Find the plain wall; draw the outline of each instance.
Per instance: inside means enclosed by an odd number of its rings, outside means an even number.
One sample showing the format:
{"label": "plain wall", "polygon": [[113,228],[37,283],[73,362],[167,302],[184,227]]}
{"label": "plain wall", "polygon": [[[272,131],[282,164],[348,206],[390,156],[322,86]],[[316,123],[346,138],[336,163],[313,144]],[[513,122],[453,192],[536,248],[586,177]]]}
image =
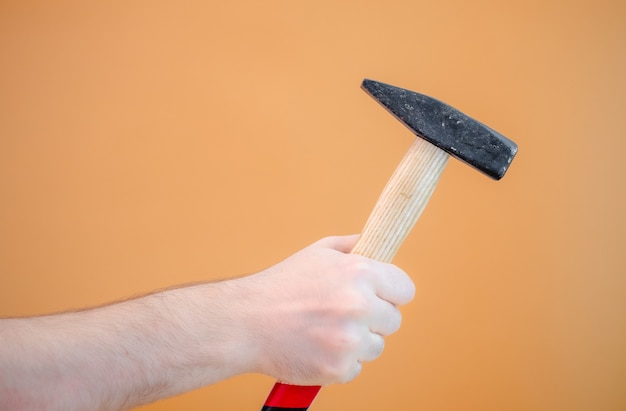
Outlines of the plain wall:
{"label": "plain wall", "polygon": [[[494,182],[454,160],[449,165],[430,204],[394,261],[413,277],[419,289],[415,301],[404,309],[403,329],[389,339],[381,359],[367,365],[354,383],[324,389],[314,405],[314,410],[604,410],[626,410],[626,185],[624,112],[626,105],[626,2],[604,0],[560,1],[302,1],[154,1],[0,1],[0,316],[42,314],[104,303],[176,284],[232,277],[261,270],[321,237],[359,232],[384,184],[414,137],[358,87],[365,77],[412,89],[445,101],[517,141],[520,152],[503,181]],[[266,376],[243,376],[144,408],[148,410],[259,410],[273,381]]]}

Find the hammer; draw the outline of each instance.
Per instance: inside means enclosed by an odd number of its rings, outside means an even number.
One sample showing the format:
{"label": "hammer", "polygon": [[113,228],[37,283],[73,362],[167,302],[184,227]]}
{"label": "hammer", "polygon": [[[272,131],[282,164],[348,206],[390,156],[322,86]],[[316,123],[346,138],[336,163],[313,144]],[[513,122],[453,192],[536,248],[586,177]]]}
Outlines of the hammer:
{"label": "hammer", "polygon": [[[390,262],[421,214],[430,198],[450,156],[456,157],[496,180],[502,179],[517,151],[517,145],[499,133],[448,105],[428,96],[376,81],[365,79],[362,84],[362,88],[419,137],[413,143],[385,187],[367,221],[359,239],[351,252],[384,262]],[[306,411],[319,391],[320,386],[297,386],[276,382],[261,411]]]}

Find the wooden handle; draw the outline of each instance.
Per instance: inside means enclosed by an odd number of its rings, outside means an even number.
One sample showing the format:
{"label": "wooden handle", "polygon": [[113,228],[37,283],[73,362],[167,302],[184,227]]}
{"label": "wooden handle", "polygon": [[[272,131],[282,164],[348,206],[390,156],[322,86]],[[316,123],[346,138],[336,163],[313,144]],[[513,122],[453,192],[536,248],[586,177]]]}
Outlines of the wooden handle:
{"label": "wooden handle", "polygon": [[[391,262],[402,243],[420,216],[432,194],[449,157],[447,153],[418,137],[412,145],[388,182],[368,219],[359,239],[352,252],[373,259],[384,262]],[[265,403],[262,411],[305,411],[312,403],[320,387],[304,387],[284,384],[277,382]]]}
{"label": "wooden handle", "polygon": [[447,163],[449,154],[420,138],[416,138],[412,145],[388,182],[368,219],[359,239],[352,252],[373,259],[384,262],[391,262],[403,242],[417,221],[429,200]]}

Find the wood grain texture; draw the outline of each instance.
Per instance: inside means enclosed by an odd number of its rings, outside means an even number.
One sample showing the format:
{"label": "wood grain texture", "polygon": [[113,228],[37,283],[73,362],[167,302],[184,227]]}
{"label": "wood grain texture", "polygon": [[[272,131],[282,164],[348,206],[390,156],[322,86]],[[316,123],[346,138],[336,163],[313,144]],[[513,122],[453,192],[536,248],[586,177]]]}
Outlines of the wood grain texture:
{"label": "wood grain texture", "polygon": [[430,198],[450,155],[420,138],[416,138],[385,187],[367,221],[360,238],[352,253],[361,255],[384,262],[391,262],[405,238],[419,218]]}

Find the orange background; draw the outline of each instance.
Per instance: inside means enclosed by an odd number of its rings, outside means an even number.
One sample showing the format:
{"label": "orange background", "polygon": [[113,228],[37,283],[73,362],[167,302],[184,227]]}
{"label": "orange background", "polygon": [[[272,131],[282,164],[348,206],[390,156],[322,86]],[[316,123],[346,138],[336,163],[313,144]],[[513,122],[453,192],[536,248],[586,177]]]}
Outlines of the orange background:
{"label": "orange background", "polygon": [[[445,101],[517,141],[521,150],[506,178],[496,183],[453,160],[427,209],[395,261],[412,276],[418,287],[417,299],[404,309],[403,329],[388,340],[386,352],[351,384],[329,387],[316,399],[315,410],[626,410],[626,192],[625,188],[626,4],[620,1],[324,1],[167,2],[154,0],[114,2],[0,1],[0,315],[29,315],[89,306],[180,283],[229,277],[261,270],[324,235],[359,232],[383,185],[411,142],[412,135],[359,88],[364,76],[422,92]],[[274,381],[266,376],[243,376],[144,408],[148,410],[258,410]]]}

